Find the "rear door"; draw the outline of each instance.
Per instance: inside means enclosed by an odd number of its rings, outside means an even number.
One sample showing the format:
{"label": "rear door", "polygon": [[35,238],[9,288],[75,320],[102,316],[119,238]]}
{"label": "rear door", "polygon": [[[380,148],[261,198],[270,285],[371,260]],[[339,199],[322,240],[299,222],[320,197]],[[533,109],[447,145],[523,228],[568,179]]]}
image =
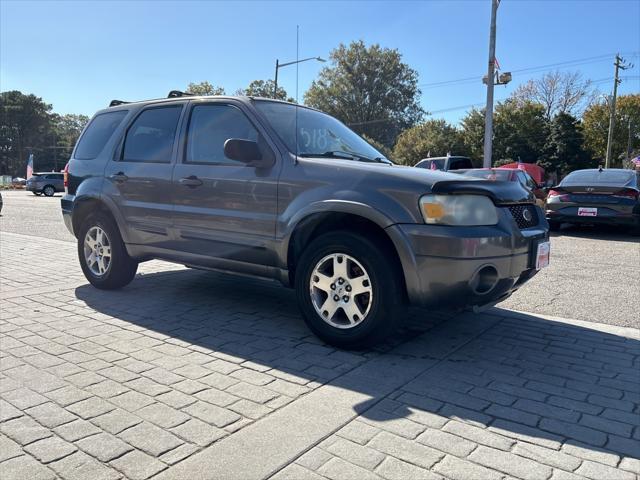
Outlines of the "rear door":
{"label": "rear door", "polygon": [[216,266],[224,266],[225,262],[234,268],[242,270],[241,264],[268,266],[276,264],[273,246],[275,231],[277,204],[277,178],[281,163],[277,154],[275,164],[269,168],[256,168],[228,158],[224,155],[224,144],[227,139],[234,138],[258,141],[261,147],[276,152],[251,112],[243,110],[242,104],[231,101],[192,102],[185,117],[180,158],[174,171],[172,189],[174,201],[173,221],[179,244],[175,250],[222,260]]}
{"label": "rear door", "polygon": [[181,117],[185,102],[177,102],[148,106],[139,112],[126,129],[118,149],[105,170],[105,191],[115,202],[124,217],[130,243],[141,244],[151,247],[166,248],[169,242],[172,206],[171,197],[171,181],[175,160],[179,121]]}

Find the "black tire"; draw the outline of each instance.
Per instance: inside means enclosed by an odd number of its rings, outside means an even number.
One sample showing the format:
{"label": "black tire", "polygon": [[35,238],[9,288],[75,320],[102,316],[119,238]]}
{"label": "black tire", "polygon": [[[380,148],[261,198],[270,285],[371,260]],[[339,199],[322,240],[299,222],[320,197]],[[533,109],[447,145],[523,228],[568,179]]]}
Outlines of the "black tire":
{"label": "black tire", "polygon": [[[99,213],[88,217],[83,221],[79,230],[77,248],[80,264],[84,274],[88,281],[96,288],[108,290],[121,288],[129,284],[135,276],[138,266],[138,262],[133,259],[128,255],[117,225],[112,218],[104,214]],[[98,227],[103,230],[107,237],[111,248],[111,258],[110,263],[105,273],[101,275],[97,275],[92,271],[87,262],[84,251],[87,232],[94,227]]]}
{"label": "black tire", "polygon": [[[297,262],[295,277],[295,286],[298,303],[307,325],[320,339],[339,348],[354,349],[372,346],[392,334],[401,322],[404,304],[403,285],[400,267],[395,260],[379,242],[348,231],[339,231],[322,235],[310,243]],[[318,262],[332,254],[343,254],[351,257],[361,264],[368,275],[372,290],[370,308],[362,320],[353,327],[342,329],[327,323],[315,309],[310,289],[311,277]],[[354,294],[352,301],[356,302]]]}
{"label": "black tire", "polygon": [[33,191],[32,193],[37,196],[40,196],[41,194],[41,192]]}
{"label": "black tire", "polygon": [[52,197],[55,193],[55,187],[54,187],[51,185],[47,185],[43,188],[42,192],[45,196],[50,197]]}

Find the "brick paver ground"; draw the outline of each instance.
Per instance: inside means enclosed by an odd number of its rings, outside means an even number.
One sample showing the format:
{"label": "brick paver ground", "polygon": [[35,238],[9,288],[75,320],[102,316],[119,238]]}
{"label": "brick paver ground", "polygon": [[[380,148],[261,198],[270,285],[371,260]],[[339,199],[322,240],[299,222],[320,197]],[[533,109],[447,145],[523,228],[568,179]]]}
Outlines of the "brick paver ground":
{"label": "brick paver ground", "polygon": [[485,314],[429,315],[423,311],[411,311],[406,329],[387,344],[367,352],[342,352],[319,342],[303,325],[291,291],[267,282],[196,271],[160,262],[145,263],[135,281],[123,291],[105,292],[91,288],[80,274],[73,243],[5,233],[0,236],[0,477],[4,479],[142,479],[153,478],[400,479],[637,479],[640,468],[640,342],[638,330],[539,317],[494,308]]}

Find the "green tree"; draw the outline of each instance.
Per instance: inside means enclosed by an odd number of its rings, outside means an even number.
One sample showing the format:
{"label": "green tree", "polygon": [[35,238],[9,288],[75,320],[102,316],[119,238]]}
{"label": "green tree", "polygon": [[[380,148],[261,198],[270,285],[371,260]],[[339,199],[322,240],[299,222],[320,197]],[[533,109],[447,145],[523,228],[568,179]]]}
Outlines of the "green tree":
{"label": "green tree", "polygon": [[542,105],[530,102],[517,102],[510,99],[497,105],[494,116],[494,126],[493,157],[494,163],[499,160],[521,161],[525,163],[535,163],[545,156],[545,145],[548,133],[548,124],[544,116],[545,111]]}
{"label": "green tree", "polygon": [[323,68],[317,79],[313,81],[304,98],[306,104],[326,112],[341,120],[360,134],[364,134],[389,147],[393,145],[400,132],[415,125],[422,119],[424,112],[418,103],[420,94],[417,72],[402,61],[402,57],[398,50],[383,48],[376,44],[367,47],[363,41],[356,41],[347,46],[342,44],[331,52],[330,57],[331,65]]}
{"label": "green tree", "polygon": [[393,151],[393,155],[398,162],[407,165],[413,165],[420,160],[429,156],[444,156],[448,154],[456,155],[467,154],[461,133],[453,126],[449,124],[443,119],[433,119],[408,129],[400,134]]}
{"label": "green tree", "polygon": [[485,125],[485,109],[480,110],[473,108],[462,118],[460,133],[465,150],[476,166],[481,166],[484,157],[483,153]]}
{"label": "green tree", "polygon": [[[631,130],[631,152],[640,149],[640,94],[631,94],[618,97],[616,111],[616,120],[613,138],[612,153],[612,166],[622,166],[622,160],[626,157],[629,136]],[[606,156],[610,111],[607,101],[593,104],[586,110],[583,116],[583,126],[585,142],[585,149],[598,161],[603,164]]]}
{"label": "green tree", "polygon": [[82,131],[90,119],[86,115],[68,114],[61,115],[53,114],[52,119],[53,123],[53,127],[52,131],[53,137],[51,144],[56,147],[52,153],[54,162],[53,168],[57,170],[61,167],[59,162],[66,162],[70,157],[74,147]]}
{"label": "green tree", "polygon": [[52,123],[51,105],[44,103],[42,99],[32,94],[26,95],[19,91],[8,91],[0,93],[0,174],[16,175],[24,176],[27,157],[31,151],[37,159],[46,160],[50,154]]}
{"label": "green tree", "polygon": [[274,90],[275,82],[272,80],[253,80],[248,86],[247,88],[237,90],[236,95],[256,96],[254,97],[272,98],[294,102],[293,98],[289,97],[285,89],[280,86],[278,86],[276,94],[274,97]]}
{"label": "green tree", "polygon": [[546,144],[546,157],[537,163],[548,172],[556,171],[562,176],[576,169],[593,167],[597,166],[592,163],[591,158],[583,149],[584,140],[580,121],[571,115],[566,113],[558,113],[549,124],[549,133]]}
{"label": "green tree", "polygon": [[223,87],[215,86],[207,81],[203,81],[198,83],[189,83],[187,88],[186,93],[190,93],[196,95],[210,96],[217,95],[225,95],[225,91]]}

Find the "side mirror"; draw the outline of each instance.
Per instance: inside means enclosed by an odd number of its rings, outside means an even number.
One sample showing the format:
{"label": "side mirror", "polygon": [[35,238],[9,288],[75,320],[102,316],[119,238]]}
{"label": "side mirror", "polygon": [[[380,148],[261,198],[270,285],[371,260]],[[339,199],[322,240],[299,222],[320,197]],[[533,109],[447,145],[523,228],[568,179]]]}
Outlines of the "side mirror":
{"label": "side mirror", "polygon": [[224,152],[227,157],[233,160],[236,160],[257,168],[267,168],[272,166],[274,162],[273,154],[263,154],[259,145],[258,142],[243,139],[231,138],[225,141],[224,146]]}

